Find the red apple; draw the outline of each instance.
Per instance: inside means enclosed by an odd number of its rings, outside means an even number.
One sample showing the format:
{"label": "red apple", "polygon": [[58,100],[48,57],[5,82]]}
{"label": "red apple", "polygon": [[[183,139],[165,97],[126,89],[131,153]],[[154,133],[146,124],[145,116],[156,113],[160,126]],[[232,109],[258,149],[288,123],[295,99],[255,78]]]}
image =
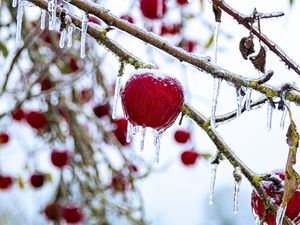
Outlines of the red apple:
{"label": "red apple", "polygon": [[117,174],[113,175],[111,182],[111,186],[114,191],[124,192],[128,189],[129,185],[129,183],[127,179],[124,175],[120,174]]}
{"label": "red apple", "polygon": [[179,48],[180,47],[187,51],[188,52],[193,52],[196,48],[198,44],[196,41],[192,40],[184,40],[179,44]]}
{"label": "red apple", "polygon": [[149,19],[159,19],[163,17],[167,10],[167,6],[165,0],[140,0],[140,8],[144,16]]}
{"label": "red apple", "polygon": [[113,133],[118,141],[120,142],[120,144],[124,146],[130,144],[126,142],[127,129],[127,125],[128,121],[124,118],[120,118],[113,121],[113,122],[116,126],[116,127],[113,131]]}
{"label": "red apple", "polygon": [[103,103],[105,104],[98,104],[94,106],[93,111],[96,117],[97,116],[98,118],[102,118],[102,117],[110,114],[110,107],[108,103]]}
{"label": "red apple", "polygon": [[89,19],[88,17],[89,22],[94,23],[100,25],[101,24],[101,20],[98,18],[92,15],[89,15]]}
{"label": "red apple", "polygon": [[190,0],[177,0],[177,3],[180,5],[185,5],[191,2]]}
{"label": "red apple", "polygon": [[165,35],[175,35],[179,33],[180,31],[180,24],[170,24],[162,23],[161,28],[160,35],[164,36]]}
{"label": "red apple", "polygon": [[130,15],[125,14],[125,15],[120,16],[120,18],[127,21],[128,22],[133,24],[134,22],[134,20],[132,16]]}
{"label": "red apple", "polygon": [[17,121],[20,121],[26,118],[26,114],[22,108],[19,108],[15,109],[12,113],[12,118]]}
{"label": "red apple", "polygon": [[191,150],[184,151],[181,155],[181,160],[184,165],[189,166],[194,165],[199,156],[199,152],[198,154],[195,150],[191,149]]}
{"label": "red apple", "polygon": [[82,221],[84,217],[84,213],[83,215],[82,209],[77,206],[73,205],[69,205],[69,206],[64,207],[62,211],[62,217],[67,223],[71,224],[75,224],[81,222],[83,222]]}
{"label": "red apple", "polygon": [[41,91],[43,91],[51,89],[53,85],[53,83],[50,79],[49,77],[46,77],[42,78],[39,82],[41,87]]}

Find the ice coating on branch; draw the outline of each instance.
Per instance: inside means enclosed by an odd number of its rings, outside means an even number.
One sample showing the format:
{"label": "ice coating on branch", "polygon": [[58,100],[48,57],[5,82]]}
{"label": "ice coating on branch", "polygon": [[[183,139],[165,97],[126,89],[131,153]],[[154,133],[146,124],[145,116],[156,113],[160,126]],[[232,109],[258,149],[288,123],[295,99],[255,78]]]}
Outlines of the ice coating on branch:
{"label": "ice coating on branch", "polygon": [[216,22],[215,25],[214,37],[214,41],[213,56],[212,63],[217,64],[218,49],[218,45],[219,33],[221,23],[220,22]]}
{"label": "ice coating on branch", "polygon": [[240,116],[242,111],[242,103],[243,99],[242,90],[241,86],[236,86],[236,90],[237,104],[237,116]]}
{"label": "ice coating on branch", "polygon": [[140,151],[143,151],[144,147],[145,139],[147,128],[146,127],[142,127],[141,129],[140,138]]}
{"label": "ice coating on branch", "polygon": [[63,29],[61,33],[59,44],[60,49],[61,48],[64,48],[66,39],[66,37],[67,33],[66,35],[67,30],[65,29]]}
{"label": "ice coating on branch", "polygon": [[12,8],[13,6],[15,8],[17,5],[18,0],[13,0],[12,4]]}
{"label": "ice coating on branch", "polygon": [[41,10],[41,19],[40,26],[41,30],[44,30],[45,29],[46,19],[46,10]]}
{"label": "ice coating on branch", "polygon": [[220,86],[221,86],[222,79],[216,78],[214,80],[213,98],[212,102],[211,119],[211,127],[214,128],[216,127],[215,121],[216,119],[216,113],[218,98],[220,90]]}
{"label": "ice coating on branch", "polygon": [[283,223],[283,221],[287,207],[285,206],[283,206],[281,205],[278,210],[277,212],[276,219],[276,225],[282,225]]}
{"label": "ice coating on branch", "polygon": [[71,47],[72,45],[72,40],[73,30],[73,26],[71,23],[67,28],[67,47]]}
{"label": "ice coating on branch", "polygon": [[51,16],[49,18],[49,30],[54,30],[56,26],[56,12],[57,4],[57,0],[49,0],[48,5],[48,10],[51,14]]}
{"label": "ice coating on branch", "polygon": [[273,112],[273,108],[271,104],[271,103],[268,104],[267,113],[267,131],[270,131],[272,127],[272,120]]}
{"label": "ice coating on branch", "polygon": [[163,132],[155,130],[153,130],[153,141],[155,148],[155,162],[158,163],[159,163],[160,146],[161,137]]}
{"label": "ice coating on branch", "polygon": [[17,46],[20,46],[22,43],[22,23],[24,11],[24,6],[25,0],[18,0],[17,14],[16,18],[17,20],[16,37],[16,42]]}
{"label": "ice coating on branch", "polygon": [[251,101],[252,89],[248,88],[246,92],[246,102],[245,103],[246,109],[248,112],[251,108]]}
{"label": "ice coating on branch", "polygon": [[[117,109],[117,105],[120,94],[121,84],[120,86],[121,82],[121,76],[118,76],[116,79],[115,83],[114,98],[113,105],[112,118],[115,119],[116,119]],[[133,134],[135,134],[134,131]]]}
{"label": "ice coating on branch", "polygon": [[233,210],[234,214],[238,214],[239,200],[239,196],[240,186],[242,179],[241,172],[241,168],[239,167],[235,167],[233,174],[235,180],[234,183],[234,191],[233,206]]}
{"label": "ice coating on branch", "polygon": [[86,53],[85,54],[86,48],[86,39],[87,35],[88,21],[87,15],[84,11],[82,15],[81,33],[80,50],[80,57],[83,58],[85,57]]}
{"label": "ice coating on branch", "polygon": [[280,122],[280,129],[283,130],[285,125],[285,121],[288,110],[286,106],[285,106],[283,111],[282,114]]}
{"label": "ice coating on branch", "polygon": [[211,165],[210,184],[209,201],[209,205],[213,205],[214,203],[214,193],[216,178],[217,169],[218,165],[217,163],[212,163]]}

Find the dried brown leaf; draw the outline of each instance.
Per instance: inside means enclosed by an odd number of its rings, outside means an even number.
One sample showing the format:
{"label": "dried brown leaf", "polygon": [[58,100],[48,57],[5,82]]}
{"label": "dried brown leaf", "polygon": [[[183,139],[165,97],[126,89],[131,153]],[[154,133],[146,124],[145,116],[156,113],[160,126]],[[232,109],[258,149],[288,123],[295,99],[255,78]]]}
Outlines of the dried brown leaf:
{"label": "dried brown leaf", "polygon": [[266,51],[264,47],[262,45],[259,52],[256,56],[254,56],[249,58],[253,64],[256,69],[263,73],[265,73],[266,57]]}
{"label": "dried brown leaf", "polygon": [[254,47],[253,37],[251,34],[250,36],[242,38],[240,42],[239,47],[241,53],[244,59],[247,60],[249,55],[255,52]]}

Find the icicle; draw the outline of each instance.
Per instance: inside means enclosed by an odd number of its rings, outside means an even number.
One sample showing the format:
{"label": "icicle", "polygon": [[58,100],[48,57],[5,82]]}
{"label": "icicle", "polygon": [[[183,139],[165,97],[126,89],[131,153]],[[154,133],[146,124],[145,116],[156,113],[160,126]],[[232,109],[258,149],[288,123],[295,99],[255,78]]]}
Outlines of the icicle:
{"label": "icicle", "polygon": [[281,205],[278,210],[277,212],[276,219],[276,225],[281,225],[283,224],[283,220],[285,215],[286,209],[288,207],[284,206]]}
{"label": "icicle", "polygon": [[246,109],[248,112],[251,108],[251,101],[252,89],[248,88],[246,92]]}
{"label": "icicle", "polygon": [[71,47],[72,45],[72,38],[73,30],[73,26],[74,25],[70,24],[67,29],[68,34],[67,35],[67,47]]}
{"label": "icicle", "polygon": [[86,40],[88,24],[88,20],[87,16],[85,12],[83,12],[82,16],[81,33],[80,51],[80,57],[83,58],[85,57],[86,53],[85,54],[86,48],[85,48],[86,46]]}
{"label": "icicle", "polygon": [[154,133],[153,140],[155,148],[155,162],[158,163],[159,163],[159,159],[160,147],[160,142],[162,134],[162,132],[158,131],[155,130]]}
{"label": "icicle", "polygon": [[271,103],[268,104],[267,115],[267,131],[270,131],[272,127],[272,122],[273,108],[271,104]]}
{"label": "icicle", "polygon": [[25,0],[18,0],[17,16],[17,20],[16,37],[16,42],[17,46],[20,46],[22,43],[22,23],[24,11],[24,4]]}
{"label": "icicle", "polygon": [[127,126],[126,141],[128,143],[130,143],[132,138],[133,125],[128,121]]}
{"label": "icicle", "polygon": [[12,4],[12,8],[13,6],[15,8],[17,5],[18,0],[13,0]]}
{"label": "icicle", "polygon": [[145,139],[146,131],[146,127],[142,127],[141,129],[140,140],[140,151],[143,151],[144,147]]}
{"label": "icicle", "polygon": [[135,135],[139,133],[139,126],[134,126],[132,129],[132,134]]}
{"label": "icicle", "polygon": [[233,174],[235,180],[234,183],[234,193],[233,206],[233,210],[234,214],[238,214],[239,198],[238,200],[239,196],[240,186],[242,179],[241,172],[241,168],[239,167],[235,167]]}
{"label": "icicle", "polygon": [[45,10],[41,10],[41,21],[40,26],[41,30],[44,30],[45,29],[46,17],[46,11]]}
{"label": "icicle", "polygon": [[219,163],[212,163],[211,166],[210,185],[209,201],[209,205],[213,205],[214,203],[214,192],[216,179],[216,175],[218,164]]}
{"label": "icicle", "polygon": [[242,111],[242,105],[243,97],[241,93],[242,90],[240,86],[236,86],[237,103],[237,117],[241,115]]}
{"label": "icicle", "polygon": [[117,109],[117,105],[120,93],[121,85],[120,86],[121,80],[121,76],[117,76],[115,84],[114,97],[113,107],[112,116],[113,119],[116,119]]}
{"label": "icicle", "polygon": [[64,48],[66,39],[66,34],[67,30],[65,29],[63,29],[61,33],[59,44],[59,45],[60,48]]}
{"label": "icicle", "polygon": [[256,225],[260,225],[260,220],[258,216],[255,218],[255,223]]}
{"label": "icicle", "polygon": [[220,22],[216,22],[215,25],[214,41],[213,57],[212,63],[213,62],[215,64],[217,64],[218,49],[218,45],[219,31],[221,23]]}
{"label": "icicle", "polygon": [[54,30],[56,26],[56,12],[57,4],[57,0],[50,0],[48,3],[48,9],[51,14],[49,22],[49,30]]}
{"label": "icicle", "polygon": [[211,127],[214,128],[216,127],[215,121],[216,117],[216,111],[218,98],[220,90],[221,83],[222,79],[216,78],[214,80],[213,100],[212,101],[211,119]]}
{"label": "icicle", "polygon": [[285,105],[283,112],[282,111],[282,116],[280,122],[280,129],[283,130],[285,125],[285,120],[287,113],[288,110],[286,106]]}

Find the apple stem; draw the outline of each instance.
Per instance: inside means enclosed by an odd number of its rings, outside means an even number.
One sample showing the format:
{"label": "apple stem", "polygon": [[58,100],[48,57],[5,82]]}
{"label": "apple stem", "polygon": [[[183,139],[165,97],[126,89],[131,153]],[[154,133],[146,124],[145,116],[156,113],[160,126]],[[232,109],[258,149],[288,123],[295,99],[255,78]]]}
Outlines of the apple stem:
{"label": "apple stem", "polygon": [[46,10],[41,10],[41,19],[40,26],[41,30],[44,30],[45,29],[46,17]]}
{"label": "apple stem", "polygon": [[71,47],[72,45],[72,38],[73,30],[73,26],[74,25],[70,24],[67,29],[68,34],[67,35],[67,47]]}
{"label": "apple stem", "polygon": [[209,201],[209,205],[213,205],[214,203],[214,193],[216,178],[217,168],[219,164],[217,163],[212,163],[211,166],[211,171],[210,180],[211,178],[210,185]]}
{"label": "apple stem", "polygon": [[22,25],[24,10],[24,2],[26,1],[22,0],[18,0],[17,15],[17,20],[16,37],[16,42],[17,46],[20,46],[22,43]]}
{"label": "apple stem", "polygon": [[250,111],[251,109],[251,101],[252,89],[248,88],[247,87],[246,96],[246,101],[245,106],[247,111]]}
{"label": "apple stem", "polygon": [[80,58],[84,58],[86,54],[85,52],[86,50],[86,39],[87,35],[88,21],[87,13],[85,12],[83,12],[82,15],[81,33],[80,50]]}
{"label": "apple stem", "polygon": [[[280,129],[283,130],[285,125],[285,121],[288,110],[286,106],[285,105],[284,111],[283,109],[282,116],[280,122]],[[287,103],[288,105],[290,104],[288,103]]]}
{"label": "apple stem", "polygon": [[273,108],[271,103],[268,103],[267,114],[267,131],[270,131],[272,127],[272,120],[273,112]]}
{"label": "apple stem", "polygon": [[49,18],[49,30],[54,30],[56,26],[56,12],[57,4],[57,0],[49,0],[48,5],[48,10],[51,14],[51,16]]}
{"label": "apple stem", "polygon": [[211,127],[214,128],[216,127],[215,121],[216,119],[216,113],[218,98],[220,90],[220,86],[221,86],[222,79],[218,78],[215,78],[214,81],[213,98],[212,102],[211,119]]}
{"label": "apple stem", "polygon": [[276,219],[276,225],[282,225],[283,223],[283,218],[284,218],[287,207],[283,205],[281,205],[278,210],[277,212]]}

